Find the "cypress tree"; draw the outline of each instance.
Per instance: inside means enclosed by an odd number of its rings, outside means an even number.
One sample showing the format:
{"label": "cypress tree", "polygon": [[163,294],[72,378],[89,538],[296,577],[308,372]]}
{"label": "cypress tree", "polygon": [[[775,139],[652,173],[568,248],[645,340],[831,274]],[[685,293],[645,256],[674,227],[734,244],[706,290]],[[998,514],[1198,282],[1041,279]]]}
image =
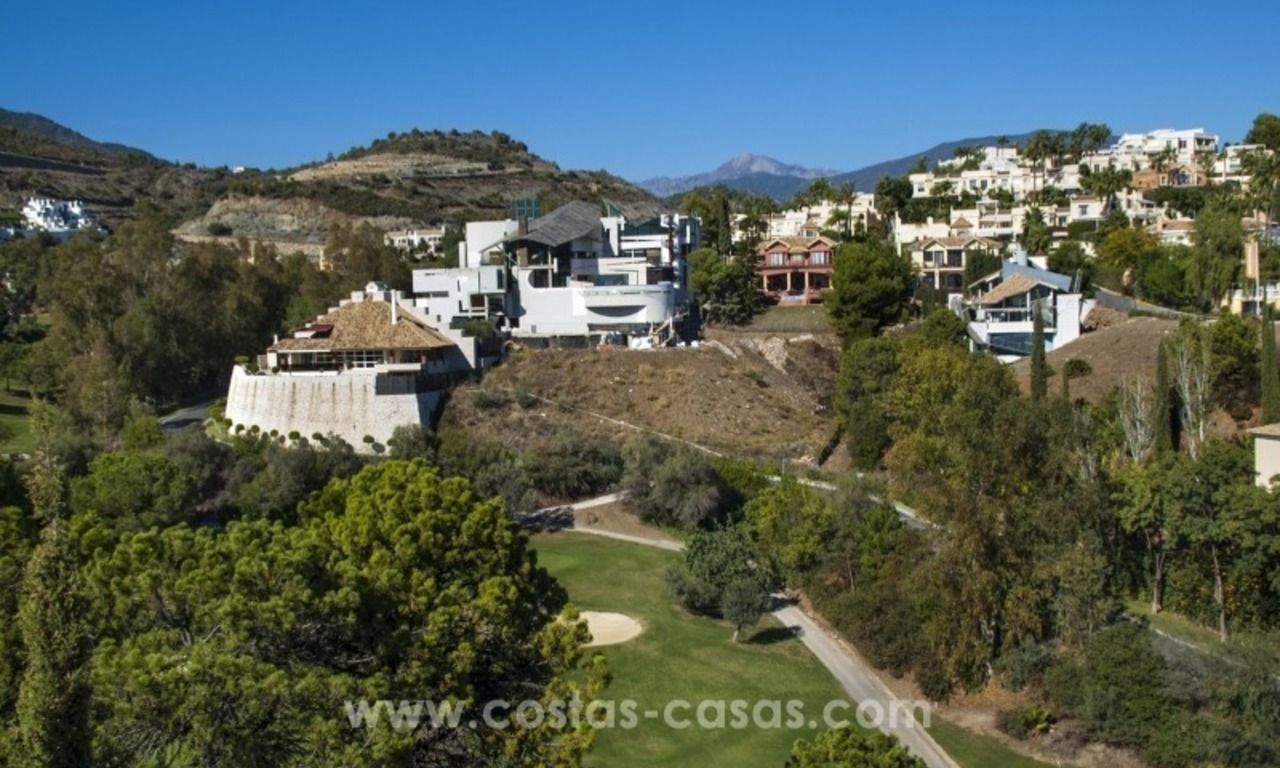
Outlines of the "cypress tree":
{"label": "cypress tree", "polygon": [[1261,420],[1264,425],[1280,421],[1280,371],[1277,367],[1274,319],[1271,308],[1266,306],[1261,327],[1260,381],[1261,387]]}
{"label": "cypress tree", "polygon": [[1166,345],[1163,340],[1158,347],[1156,366],[1156,374],[1153,409],[1155,417],[1154,432],[1154,446],[1156,454],[1176,450],[1177,444],[1174,438],[1173,429],[1174,408]]}
{"label": "cypress tree", "polygon": [[62,472],[45,445],[39,446],[27,483],[35,517],[44,524],[39,541],[28,561],[23,576],[17,620],[25,653],[25,666],[15,707],[17,726],[17,765],[32,768],[75,768],[92,765],[89,743],[89,710],[91,698],[86,665],[91,649],[86,618],[88,611],[80,586],[74,544],[65,519],[65,495]]}
{"label": "cypress tree", "polygon": [[1061,392],[1062,400],[1069,405],[1071,403],[1070,382],[1067,367],[1064,365],[1061,376]]}
{"label": "cypress tree", "polygon": [[1043,401],[1047,395],[1048,377],[1048,368],[1045,353],[1044,324],[1039,302],[1032,302],[1033,320],[1030,381],[1031,399],[1036,402]]}

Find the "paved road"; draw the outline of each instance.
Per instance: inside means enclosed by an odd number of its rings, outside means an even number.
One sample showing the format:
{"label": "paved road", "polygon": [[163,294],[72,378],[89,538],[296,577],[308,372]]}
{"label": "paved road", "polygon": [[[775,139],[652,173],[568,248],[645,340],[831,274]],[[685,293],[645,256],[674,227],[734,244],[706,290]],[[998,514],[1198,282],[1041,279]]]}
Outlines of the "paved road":
{"label": "paved road", "polygon": [[202,423],[210,417],[209,409],[213,401],[213,400],[180,409],[163,416],[158,420],[163,430],[179,430],[194,423]]}
{"label": "paved road", "polygon": [[[837,680],[852,700],[873,716],[884,713],[880,723],[881,730],[895,736],[915,755],[923,759],[930,768],[959,768],[924,729],[904,715],[910,711],[908,703],[898,698],[884,686],[873,669],[835,637],[826,631],[796,605],[788,605],[774,611],[773,615],[786,627],[790,628]],[[571,513],[566,524],[560,528],[675,551],[683,551],[684,545],[678,542],[573,526]],[[569,509],[582,509],[614,502],[621,498],[619,493],[571,504]],[[855,717],[853,712],[834,712],[836,716],[848,719]],[[557,510],[540,510],[538,514],[554,514]]]}

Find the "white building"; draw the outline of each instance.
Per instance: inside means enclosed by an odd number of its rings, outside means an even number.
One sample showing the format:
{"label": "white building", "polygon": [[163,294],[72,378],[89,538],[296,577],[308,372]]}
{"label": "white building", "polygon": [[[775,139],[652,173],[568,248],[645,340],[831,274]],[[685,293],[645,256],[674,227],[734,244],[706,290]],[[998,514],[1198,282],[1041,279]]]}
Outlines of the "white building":
{"label": "white building", "polygon": [[414,303],[430,324],[443,330],[465,327],[469,321],[490,321],[514,337],[596,336],[611,333],[666,340],[688,306],[686,255],[701,244],[700,223],[691,217],[671,213],[643,221],[631,220],[612,208],[605,212],[594,204],[573,202],[529,222],[513,220],[467,223],[465,241],[459,245],[459,268],[414,271]]}
{"label": "white building", "polygon": [[0,229],[0,236],[7,238],[19,233],[26,237],[47,235],[58,242],[65,242],[78,232],[97,232],[101,230],[85,210],[82,202],[73,200],[60,200],[34,197],[27,200],[21,211],[23,226],[19,229]]}
{"label": "white building", "polygon": [[253,433],[284,439],[337,435],[361,452],[382,451],[398,425],[431,424],[446,389],[470,373],[480,339],[466,339],[473,350],[470,356],[449,338],[429,326],[404,300],[378,283],[372,283],[288,338],[276,340],[254,365],[236,365],[232,375],[225,412],[235,434]]}
{"label": "white building", "polygon": [[433,254],[442,254],[445,231],[443,227],[421,227],[389,232],[383,237],[386,243],[401,250],[417,252],[427,251]]}
{"label": "white building", "polygon": [[1206,153],[1216,153],[1219,137],[1200,128],[1188,129],[1159,129],[1146,133],[1126,133],[1111,147],[1083,158],[1082,162],[1089,165],[1095,171],[1108,166],[1124,170],[1140,171],[1151,167],[1157,157],[1164,156],[1176,164],[1195,165],[1199,156]]}
{"label": "white building", "polygon": [[1062,347],[1079,337],[1083,322],[1096,303],[1093,299],[1086,300],[1076,290],[1071,277],[1042,269],[1023,259],[1014,258],[1004,262],[1000,271],[987,276],[972,285],[970,298],[952,304],[967,321],[971,350],[991,352],[1003,362],[1012,362],[1031,353],[1035,312],[1039,312],[1043,321],[1046,352]]}

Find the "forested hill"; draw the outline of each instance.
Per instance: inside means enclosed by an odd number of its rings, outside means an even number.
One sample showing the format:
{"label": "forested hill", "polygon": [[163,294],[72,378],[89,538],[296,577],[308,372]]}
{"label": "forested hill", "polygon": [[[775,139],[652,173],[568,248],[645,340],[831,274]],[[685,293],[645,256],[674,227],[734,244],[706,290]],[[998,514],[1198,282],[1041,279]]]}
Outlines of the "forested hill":
{"label": "forested hill", "polygon": [[59,144],[95,154],[108,156],[135,155],[152,158],[151,154],[143,150],[121,144],[95,141],[76,131],[41,115],[24,112],[16,112],[0,108],[0,127],[13,129],[16,133],[48,139]]}

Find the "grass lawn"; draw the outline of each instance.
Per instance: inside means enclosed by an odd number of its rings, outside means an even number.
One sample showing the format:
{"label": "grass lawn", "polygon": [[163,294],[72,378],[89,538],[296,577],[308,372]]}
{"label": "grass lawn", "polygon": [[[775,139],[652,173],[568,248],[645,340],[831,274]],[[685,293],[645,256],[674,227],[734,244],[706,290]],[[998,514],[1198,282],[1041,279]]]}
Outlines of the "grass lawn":
{"label": "grass lawn", "polygon": [[661,711],[670,700],[687,699],[695,707],[702,700],[800,700],[805,702],[804,717],[819,716],[828,701],[845,698],[837,683],[799,641],[788,634],[769,616],[738,646],[731,642],[732,629],[724,622],[684,615],[671,599],[663,578],[668,567],[679,562],[680,554],[584,534],[556,533],[537,536],[532,540],[541,564],[564,584],[577,608],[622,612],[641,620],[645,633],[627,644],[602,647],[613,679],[605,695],[611,701],[636,700],[642,718],[637,728],[604,730],[600,733],[586,765],[615,767],[638,766],[783,766],[795,739],[813,737],[818,731],[756,728],[701,729],[696,725],[694,709],[681,714],[694,724],[684,731],[667,727],[660,718],[647,722],[642,715],[646,709]]}
{"label": "grass lawn", "polygon": [[9,453],[17,452],[28,453],[34,450],[34,436],[31,431],[29,420],[29,407],[31,400],[21,396],[5,394],[0,390],[0,423],[7,427],[13,434],[12,438],[0,444],[0,452]]}
{"label": "grass lawn", "polygon": [[1049,764],[1021,755],[1009,749],[996,739],[969,731],[935,716],[928,730],[938,744],[963,768],[1046,768]]}
{"label": "grass lawn", "polygon": [[835,332],[827,316],[827,311],[824,305],[805,305],[795,306],[775,305],[753,318],[751,323],[744,330],[756,332],[803,333],[830,333]]}

